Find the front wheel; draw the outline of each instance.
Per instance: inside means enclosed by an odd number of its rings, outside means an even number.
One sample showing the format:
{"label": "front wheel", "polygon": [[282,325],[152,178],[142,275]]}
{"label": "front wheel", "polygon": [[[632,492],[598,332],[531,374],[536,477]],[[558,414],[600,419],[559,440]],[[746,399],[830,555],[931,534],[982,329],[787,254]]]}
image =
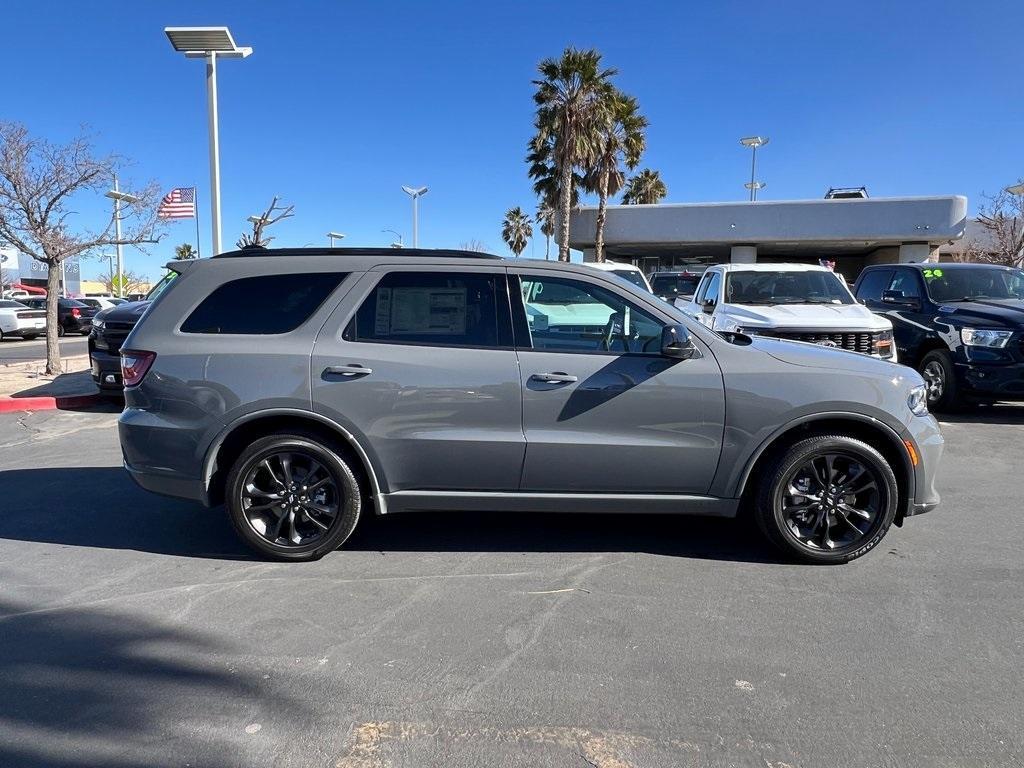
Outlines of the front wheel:
{"label": "front wheel", "polygon": [[246,448],[232,466],[226,481],[226,507],[237,533],[247,544],[265,557],[288,561],[314,560],[339,547],[354,530],[361,508],[361,491],[354,473],[347,463],[318,436],[295,433],[271,435],[256,441]]}
{"label": "front wheel", "polygon": [[924,379],[927,389],[928,408],[937,412],[950,410],[955,407],[957,399],[957,389],[955,373],[952,360],[948,352],[941,350],[932,350],[922,358],[918,369]]}
{"label": "front wheel", "polygon": [[802,439],[786,451],[766,474],[759,487],[755,517],[760,529],[777,547],[807,563],[845,563],[866,554],[884,538],[894,520],[898,499],[898,485],[892,469],[879,451],[861,441],[844,435],[828,435]]}

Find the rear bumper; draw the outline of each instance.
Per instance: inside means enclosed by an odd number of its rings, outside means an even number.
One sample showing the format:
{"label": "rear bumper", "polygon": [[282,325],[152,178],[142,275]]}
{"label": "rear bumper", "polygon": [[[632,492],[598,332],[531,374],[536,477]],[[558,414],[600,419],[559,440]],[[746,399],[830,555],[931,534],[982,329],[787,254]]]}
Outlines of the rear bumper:
{"label": "rear bumper", "polygon": [[21,323],[16,327],[10,330],[4,329],[4,336],[18,337],[37,336],[45,334],[46,330],[45,325],[41,326],[30,325]]}
{"label": "rear bumper", "polygon": [[160,495],[191,500],[207,505],[207,496],[203,483],[199,480],[188,478],[172,473],[161,472],[150,468],[142,469],[134,467],[125,460],[124,467],[136,484],[146,490]]}

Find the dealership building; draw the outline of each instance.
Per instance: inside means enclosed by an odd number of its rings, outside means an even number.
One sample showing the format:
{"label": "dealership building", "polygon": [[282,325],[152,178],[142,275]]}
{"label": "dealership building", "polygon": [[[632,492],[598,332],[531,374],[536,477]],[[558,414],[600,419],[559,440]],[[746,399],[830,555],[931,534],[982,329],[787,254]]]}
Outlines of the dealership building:
{"label": "dealership building", "polygon": [[[859,197],[810,200],[608,206],[604,236],[607,259],[635,264],[645,272],[701,267],[716,263],[791,262],[818,263],[820,259],[835,260],[835,269],[852,281],[866,264],[938,260],[940,249],[963,238],[967,222],[967,197],[952,196],[875,198]],[[583,206],[571,214],[570,247],[583,251],[585,261],[593,260],[597,207]]]}

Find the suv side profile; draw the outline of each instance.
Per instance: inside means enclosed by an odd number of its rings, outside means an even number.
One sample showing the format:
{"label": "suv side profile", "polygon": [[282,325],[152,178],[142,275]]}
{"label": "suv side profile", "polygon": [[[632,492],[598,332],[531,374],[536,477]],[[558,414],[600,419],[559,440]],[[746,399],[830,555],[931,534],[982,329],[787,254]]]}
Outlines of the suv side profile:
{"label": "suv side profile", "polygon": [[934,479],[943,441],[937,423],[927,414],[923,381],[912,369],[840,350],[713,332],[643,290],[584,265],[506,260],[458,251],[367,249],[255,249],[167,265],[179,274],[152,302],[121,348],[126,407],[118,421],[126,469],[143,488],[212,505],[224,504],[239,536],[265,557],[307,561],[340,547],[367,509],[379,514],[440,511],[665,512],[733,517],[746,506],[769,539],[792,556],[810,562],[847,562],[872,550],[892,526],[938,505]]}
{"label": "suv side profile", "polygon": [[877,264],[864,268],[855,285],[856,299],[892,322],[900,361],[919,370],[927,383],[929,407],[937,411],[951,410],[969,400],[975,402],[1024,401],[1024,270],[990,264],[966,263]]}

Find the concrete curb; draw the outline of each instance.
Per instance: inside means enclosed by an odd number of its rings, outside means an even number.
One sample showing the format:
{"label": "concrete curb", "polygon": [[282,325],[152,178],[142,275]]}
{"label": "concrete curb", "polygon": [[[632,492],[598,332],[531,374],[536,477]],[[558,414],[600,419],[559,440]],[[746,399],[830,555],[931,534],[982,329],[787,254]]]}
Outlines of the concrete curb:
{"label": "concrete curb", "polygon": [[46,396],[20,397],[0,396],[0,413],[80,408],[100,404],[102,400],[100,393],[91,394],[58,396]]}

